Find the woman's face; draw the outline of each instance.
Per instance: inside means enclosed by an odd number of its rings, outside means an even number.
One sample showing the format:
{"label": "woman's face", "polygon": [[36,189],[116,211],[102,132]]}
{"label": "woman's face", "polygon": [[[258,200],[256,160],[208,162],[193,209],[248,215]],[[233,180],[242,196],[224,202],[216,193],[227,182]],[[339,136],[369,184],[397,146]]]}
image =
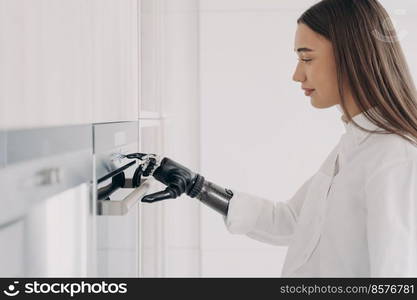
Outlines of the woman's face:
{"label": "woman's face", "polygon": [[307,90],[306,94],[311,97],[311,104],[317,108],[327,108],[340,103],[340,99],[338,89],[337,77],[335,61],[333,53],[333,48],[330,42],[322,36],[312,30],[306,24],[299,24],[295,36],[295,50],[299,59],[293,78],[294,81],[300,82],[303,89],[313,89],[315,91]]}

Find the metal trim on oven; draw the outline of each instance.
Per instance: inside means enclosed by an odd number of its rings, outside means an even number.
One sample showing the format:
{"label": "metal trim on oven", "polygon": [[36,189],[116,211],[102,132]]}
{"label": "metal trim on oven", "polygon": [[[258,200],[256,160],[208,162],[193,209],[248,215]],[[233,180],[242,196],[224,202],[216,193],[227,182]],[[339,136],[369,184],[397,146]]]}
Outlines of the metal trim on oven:
{"label": "metal trim on oven", "polygon": [[0,217],[0,224],[7,224],[22,217],[38,202],[83,183],[92,183],[93,176],[92,157],[92,125],[76,125],[72,126],[41,128],[16,130],[10,130],[0,133],[0,147],[5,150],[0,153],[0,166],[3,162],[3,168],[0,168],[0,190],[2,191]]}

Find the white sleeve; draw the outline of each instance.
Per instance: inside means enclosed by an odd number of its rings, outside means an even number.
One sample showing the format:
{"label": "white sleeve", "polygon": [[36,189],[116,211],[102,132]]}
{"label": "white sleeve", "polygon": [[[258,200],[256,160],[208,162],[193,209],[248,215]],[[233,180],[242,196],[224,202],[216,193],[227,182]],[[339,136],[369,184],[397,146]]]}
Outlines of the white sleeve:
{"label": "white sleeve", "polygon": [[365,187],[367,218],[366,223],[367,229],[369,258],[370,262],[370,277],[417,277],[417,162],[409,160],[389,164],[383,167],[370,177]]}
{"label": "white sleeve", "polygon": [[225,223],[228,231],[234,234],[245,234],[254,239],[267,243],[277,245],[288,245],[291,241],[298,218],[300,212],[309,188],[311,181],[314,176],[312,176],[301,186],[292,198],[285,202],[272,201],[245,193],[236,192],[230,202],[227,216],[225,218]]}

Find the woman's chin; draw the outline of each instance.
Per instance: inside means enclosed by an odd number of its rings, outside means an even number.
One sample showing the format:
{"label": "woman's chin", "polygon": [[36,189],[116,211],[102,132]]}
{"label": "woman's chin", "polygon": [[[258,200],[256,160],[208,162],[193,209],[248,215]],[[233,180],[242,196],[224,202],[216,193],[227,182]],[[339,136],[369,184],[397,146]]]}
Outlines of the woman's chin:
{"label": "woman's chin", "polygon": [[334,104],[330,104],[322,101],[319,100],[321,99],[317,99],[317,97],[312,96],[309,98],[311,98],[310,100],[313,107],[320,109],[328,108],[334,106]]}

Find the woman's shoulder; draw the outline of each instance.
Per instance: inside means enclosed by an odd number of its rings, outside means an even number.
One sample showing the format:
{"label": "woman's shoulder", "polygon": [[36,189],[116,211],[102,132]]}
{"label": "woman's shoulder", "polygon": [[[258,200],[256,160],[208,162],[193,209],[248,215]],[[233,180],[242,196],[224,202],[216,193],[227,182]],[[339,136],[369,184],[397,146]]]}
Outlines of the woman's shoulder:
{"label": "woman's shoulder", "polygon": [[363,148],[370,160],[376,161],[376,163],[382,164],[398,162],[405,161],[413,161],[417,162],[417,145],[407,140],[399,135],[390,133],[392,134],[373,134],[364,142]]}

